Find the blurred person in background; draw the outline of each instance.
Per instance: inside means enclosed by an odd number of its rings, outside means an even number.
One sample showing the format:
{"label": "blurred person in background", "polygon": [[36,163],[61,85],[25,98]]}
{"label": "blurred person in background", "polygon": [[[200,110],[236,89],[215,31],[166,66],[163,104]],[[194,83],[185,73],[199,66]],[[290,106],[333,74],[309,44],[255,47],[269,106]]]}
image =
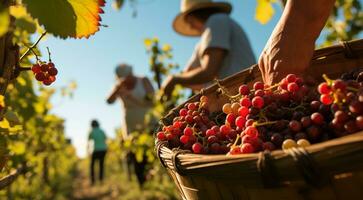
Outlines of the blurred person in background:
{"label": "blurred person in background", "polygon": [[288,0],[286,4],[281,17],[274,29],[266,45],[259,58],[259,66],[264,82],[270,85],[280,80],[289,73],[300,75],[304,72],[309,65],[314,52],[315,42],[319,36],[334,6],[335,0]]}
{"label": "blurred person in background", "polygon": [[[140,130],[143,128],[145,116],[152,106],[152,98],[154,94],[154,90],[152,85],[150,81],[147,77],[143,77],[135,76],[131,66],[126,64],[121,64],[117,66],[115,71],[117,80],[113,90],[107,100],[109,104],[115,103],[116,99],[119,99],[122,105],[123,110],[122,129],[122,140],[130,139],[130,133]],[[145,181],[145,172],[146,158],[141,163],[137,162],[134,153],[128,151],[126,156],[127,164],[128,177],[131,181],[131,167],[133,166],[140,188]]]}
{"label": "blurred person in background", "polygon": [[[92,141],[93,143],[93,150],[91,158],[91,164],[90,168],[91,180],[93,186],[95,182],[95,178],[94,167],[97,160],[99,163],[99,179],[101,183],[102,183],[104,175],[104,162],[107,149],[106,140],[107,138],[103,130],[100,129],[100,126],[98,121],[96,120],[92,120],[91,123],[91,130],[88,137],[88,142]],[[89,149],[90,147],[89,142],[88,144]]]}
{"label": "blurred person in background", "polygon": [[248,39],[240,25],[229,16],[232,7],[229,3],[223,2],[214,2],[210,0],[181,0],[181,11],[174,20],[173,25],[174,30],[178,33],[185,36],[195,36],[200,37],[200,41],[196,45],[189,62],[181,73],[167,77],[162,86],[165,95],[169,97],[176,84],[180,84],[186,87],[189,87],[195,90],[199,90],[215,79],[215,78],[222,79],[256,63],[255,57]]}

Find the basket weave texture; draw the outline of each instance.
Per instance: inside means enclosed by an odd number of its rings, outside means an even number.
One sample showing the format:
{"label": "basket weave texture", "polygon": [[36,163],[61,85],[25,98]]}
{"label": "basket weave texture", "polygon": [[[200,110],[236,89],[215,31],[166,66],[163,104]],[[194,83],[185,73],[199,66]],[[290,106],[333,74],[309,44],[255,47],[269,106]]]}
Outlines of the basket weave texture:
{"label": "basket weave texture", "polygon": [[[156,150],[161,162],[166,168],[169,174],[173,179],[183,199],[188,200],[206,199],[215,200],[230,200],[234,199],[249,200],[271,199],[276,200],[294,199],[329,200],[342,199],[346,200],[363,199],[363,132],[312,145],[306,148],[294,148],[288,151],[277,150],[272,152],[265,152],[243,155],[228,156],[224,155],[200,155],[177,149],[170,150],[165,142],[156,143]],[[320,79],[323,73],[332,78],[337,78],[343,73],[359,67],[363,67],[363,40],[356,40],[321,49],[315,51],[310,67],[306,71],[305,75]],[[206,95],[209,99],[209,109],[213,111],[220,110],[221,106],[229,100],[218,91],[218,84],[213,84],[173,110],[161,120],[161,124],[170,124],[185,103],[198,101],[201,95]],[[248,69],[219,81],[220,84],[233,94],[237,94],[239,85],[246,83],[251,83],[261,79],[258,66],[254,65]]]}

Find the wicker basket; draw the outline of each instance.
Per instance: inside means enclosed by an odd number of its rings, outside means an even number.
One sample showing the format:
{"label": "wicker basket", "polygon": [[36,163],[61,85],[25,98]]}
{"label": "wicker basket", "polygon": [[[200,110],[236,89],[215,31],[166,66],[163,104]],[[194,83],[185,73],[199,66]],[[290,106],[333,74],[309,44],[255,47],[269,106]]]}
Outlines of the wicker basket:
{"label": "wicker basket", "polygon": [[[220,155],[198,155],[179,150],[170,150],[165,143],[157,143],[156,150],[161,162],[165,167],[177,186],[183,199],[193,200],[198,199],[223,199],[227,200],[236,199],[246,199],[250,200],[265,199],[276,199],[280,200],[291,199],[314,199],[320,200],[329,199],[363,199],[363,132],[309,146],[307,149],[295,148],[285,152],[280,150],[243,155],[230,156]],[[363,40],[358,40],[322,49],[316,50],[311,65],[305,73],[319,79],[323,73],[333,78],[339,77],[343,73],[358,67],[363,67]],[[220,81],[220,84],[227,88],[233,94],[237,93],[238,86],[244,83],[249,83],[261,79],[257,65]],[[224,95],[220,95],[217,84],[214,84],[188,100],[186,103],[197,101],[201,95],[206,95],[210,100],[210,110],[215,111],[228,101]],[[162,124],[170,124],[183,104],[173,110],[162,120]]]}

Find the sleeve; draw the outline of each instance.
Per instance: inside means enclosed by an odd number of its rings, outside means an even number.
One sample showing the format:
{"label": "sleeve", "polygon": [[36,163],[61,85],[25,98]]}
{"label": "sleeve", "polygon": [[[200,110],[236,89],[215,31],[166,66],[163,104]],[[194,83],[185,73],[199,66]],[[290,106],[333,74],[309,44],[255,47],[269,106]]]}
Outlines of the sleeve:
{"label": "sleeve", "polygon": [[228,15],[224,14],[220,14],[218,15],[212,15],[208,20],[206,23],[206,28],[201,37],[201,44],[200,51],[201,55],[204,55],[207,49],[212,47],[221,48],[228,51],[231,47],[231,25],[230,20]]}

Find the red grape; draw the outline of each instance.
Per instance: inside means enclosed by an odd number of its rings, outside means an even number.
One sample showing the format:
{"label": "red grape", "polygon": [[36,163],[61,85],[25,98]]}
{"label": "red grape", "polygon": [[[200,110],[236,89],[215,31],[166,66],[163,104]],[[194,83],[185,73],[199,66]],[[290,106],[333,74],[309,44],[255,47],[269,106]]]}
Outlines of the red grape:
{"label": "red grape", "polygon": [[249,110],[248,107],[243,106],[239,108],[238,112],[240,116],[245,117],[249,114]]}
{"label": "red grape", "polygon": [[180,142],[184,144],[188,143],[189,141],[189,136],[183,135],[180,137]]}
{"label": "red grape", "polygon": [[339,110],[340,111],[335,112],[334,116],[338,123],[343,123],[347,121],[349,117],[349,115],[343,111]]}
{"label": "red grape", "polygon": [[228,114],[226,118],[226,120],[229,124],[234,125],[234,123],[236,118],[234,114]]}
{"label": "red grape", "polygon": [[259,89],[260,90],[256,90],[254,95],[257,96],[263,97],[265,93],[263,90]]}
{"label": "red grape", "polygon": [[287,87],[287,90],[290,92],[297,92],[299,90],[299,86],[295,83],[289,83]]}
{"label": "red grape", "polygon": [[257,128],[253,126],[250,126],[246,128],[244,132],[246,135],[249,135],[253,137],[257,137],[258,133],[258,132]]}
{"label": "red grape", "polygon": [[191,103],[188,105],[188,109],[191,110],[196,110],[197,106],[195,105],[197,104]]}
{"label": "red grape", "polygon": [[296,81],[297,78],[296,75],[292,74],[289,74],[286,76],[286,81],[289,83],[297,82]]}
{"label": "red grape", "polygon": [[250,91],[247,85],[241,85],[239,88],[239,93],[242,95],[248,95]]}
{"label": "red grape", "polygon": [[225,135],[227,135],[231,130],[230,126],[224,125],[223,124],[220,128],[220,132]]}
{"label": "red grape", "polygon": [[361,131],[363,128],[363,116],[358,116],[356,119],[356,125]]}
{"label": "red grape", "polygon": [[255,82],[254,87],[253,85],[254,90],[259,90],[259,89],[263,90],[264,88],[264,83],[263,83],[259,81],[257,82]]}
{"label": "red grape", "polygon": [[46,78],[45,74],[41,72],[39,74],[38,72],[35,76],[36,80],[40,81],[44,81]]}
{"label": "red grape", "polygon": [[330,86],[325,82],[321,83],[318,87],[318,92],[321,94],[330,94],[331,90]]}
{"label": "red grape", "polygon": [[40,65],[38,64],[34,64],[31,69],[33,72],[34,73],[36,74],[41,72]]}
{"label": "red grape", "polygon": [[240,105],[248,108],[252,105],[251,100],[247,97],[245,97],[241,99],[240,104]]}
{"label": "red grape", "polygon": [[354,133],[358,131],[358,128],[355,121],[351,120],[352,121],[348,121],[347,124],[346,122],[344,126],[345,130],[349,132],[350,133]]}
{"label": "red grape", "polygon": [[236,155],[241,153],[240,147],[236,146],[235,146],[231,148],[229,153],[232,155]]}
{"label": "red grape", "polygon": [[323,104],[328,105],[332,104],[334,100],[332,96],[328,94],[323,94],[320,96],[320,100]]}
{"label": "red grape", "polygon": [[246,127],[252,126],[253,125],[255,121],[252,119],[248,119],[245,124]]}
{"label": "red grape", "polygon": [[206,132],[206,136],[209,137],[209,136],[213,136],[217,133],[212,129],[208,129]]}
{"label": "red grape", "polygon": [[288,82],[286,79],[287,78],[285,78],[281,80],[280,83],[280,88],[284,90],[287,90]]}
{"label": "red grape", "polygon": [[54,67],[50,68],[48,70],[49,75],[54,76],[56,76],[58,74],[58,70]]}
{"label": "red grape", "polygon": [[271,137],[271,142],[278,147],[281,147],[283,140],[283,139],[282,135],[278,133],[274,133]]}
{"label": "red grape", "polygon": [[190,124],[193,123],[193,116],[189,115],[188,114],[185,118],[185,121]]}
{"label": "red grape", "polygon": [[214,135],[212,135],[208,137],[207,142],[210,144],[217,142],[218,142],[218,138]]}
{"label": "red grape", "polygon": [[203,146],[198,142],[196,143],[194,143],[192,147],[193,152],[197,154],[201,153],[202,149]]}
{"label": "red grape", "polygon": [[302,117],[301,119],[301,123],[304,128],[306,128],[310,126],[311,125],[311,121],[310,117],[305,116],[307,117]]}
{"label": "red grape", "polygon": [[241,148],[241,152],[245,154],[248,153],[253,153],[254,152],[254,148],[253,145],[252,145],[248,143],[244,143],[246,144],[242,144]]}
{"label": "red grape", "polygon": [[257,96],[253,98],[252,101],[252,105],[253,107],[261,109],[264,105],[264,101],[262,97]]}
{"label": "red grape", "polygon": [[289,124],[290,131],[291,130],[295,132],[299,132],[301,129],[302,128],[301,123],[295,120],[292,120]]}
{"label": "red grape", "polygon": [[182,116],[186,116],[188,112],[188,110],[184,108],[183,108],[179,111],[179,115]]}
{"label": "red grape", "polygon": [[363,103],[362,103],[358,101],[353,101],[349,106],[349,110],[353,113],[358,114],[362,114],[363,110]]}
{"label": "red grape", "polygon": [[324,120],[324,118],[322,114],[316,112],[311,115],[311,119],[313,123],[319,125],[323,124]]}
{"label": "red grape", "polygon": [[164,132],[158,132],[157,134],[157,138],[162,141],[166,140],[166,136]]}
{"label": "red grape", "polygon": [[335,90],[341,90],[339,91],[343,92],[345,91],[347,86],[345,82],[343,80],[339,79],[338,79],[334,81],[332,85],[332,88]]}
{"label": "red grape", "polygon": [[47,72],[49,68],[49,66],[48,65],[44,63],[45,64],[41,64],[40,67],[41,71],[43,72]]}
{"label": "red grape", "polygon": [[246,119],[243,117],[240,116],[236,118],[235,123],[237,127],[242,128],[243,128],[246,122]]}

